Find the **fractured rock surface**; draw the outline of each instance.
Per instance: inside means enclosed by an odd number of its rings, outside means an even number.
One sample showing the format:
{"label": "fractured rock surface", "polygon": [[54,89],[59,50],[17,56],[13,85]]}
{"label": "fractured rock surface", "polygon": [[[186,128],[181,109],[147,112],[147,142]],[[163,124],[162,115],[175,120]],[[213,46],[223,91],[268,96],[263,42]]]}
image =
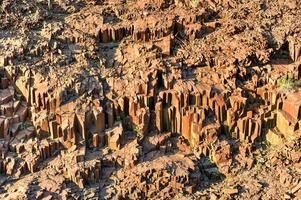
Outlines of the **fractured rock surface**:
{"label": "fractured rock surface", "polygon": [[300,87],[301,69],[301,26],[297,19],[301,17],[301,3],[296,0],[251,1],[177,0],[127,0],[23,1],[0,1],[0,145],[0,199],[231,199],[301,199],[301,155],[300,151],[301,129],[301,91]]}

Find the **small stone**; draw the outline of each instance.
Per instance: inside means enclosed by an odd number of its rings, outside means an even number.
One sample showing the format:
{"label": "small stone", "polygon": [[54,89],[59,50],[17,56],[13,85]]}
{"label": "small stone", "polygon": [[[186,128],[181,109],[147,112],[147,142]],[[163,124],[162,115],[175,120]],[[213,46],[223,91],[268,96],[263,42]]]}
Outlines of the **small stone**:
{"label": "small stone", "polygon": [[230,195],[237,194],[238,193],[238,189],[236,188],[225,188],[223,191],[224,193]]}

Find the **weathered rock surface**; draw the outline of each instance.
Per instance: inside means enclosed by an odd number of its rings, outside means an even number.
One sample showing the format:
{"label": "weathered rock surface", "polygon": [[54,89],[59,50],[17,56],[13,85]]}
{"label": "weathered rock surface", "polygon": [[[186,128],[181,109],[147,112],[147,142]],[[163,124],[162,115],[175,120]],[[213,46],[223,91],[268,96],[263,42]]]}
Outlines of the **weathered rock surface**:
{"label": "weathered rock surface", "polygon": [[0,199],[192,199],[282,199],[301,198],[300,158],[301,118],[301,91],[300,87],[301,69],[301,26],[298,20],[301,16],[301,3],[296,0],[253,1],[169,0],[151,0],[133,1],[123,0],[27,1],[0,1],[0,195]]}

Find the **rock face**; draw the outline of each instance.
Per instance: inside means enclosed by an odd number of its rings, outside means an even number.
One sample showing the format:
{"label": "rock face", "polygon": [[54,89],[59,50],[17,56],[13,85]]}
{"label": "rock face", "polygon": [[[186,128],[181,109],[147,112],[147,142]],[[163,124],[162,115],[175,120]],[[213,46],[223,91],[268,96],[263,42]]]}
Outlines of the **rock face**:
{"label": "rock face", "polygon": [[[204,198],[216,199],[233,198],[241,199],[260,198],[284,199],[301,198],[300,155],[301,117],[301,58],[300,23],[296,19],[301,16],[301,4],[297,1],[230,1],[146,0],[138,1],[92,0],[35,2],[29,1],[4,1],[0,3],[0,137],[0,198],[17,199],[99,199],[160,199],[173,198],[177,199]],[[276,151],[273,145],[282,150]],[[243,182],[240,176],[247,177]],[[264,149],[265,140],[268,146]]]}

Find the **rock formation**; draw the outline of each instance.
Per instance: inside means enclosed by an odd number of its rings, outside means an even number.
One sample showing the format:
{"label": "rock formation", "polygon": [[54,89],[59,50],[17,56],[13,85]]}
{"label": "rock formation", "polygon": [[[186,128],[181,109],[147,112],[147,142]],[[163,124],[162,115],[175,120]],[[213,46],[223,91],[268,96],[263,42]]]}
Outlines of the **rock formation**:
{"label": "rock formation", "polygon": [[301,69],[301,27],[298,19],[301,15],[301,3],[296,0],[286,1],[280,0],[268,1],[155,0],[130,1],[126,0],[26,1],[0,1],[0,137],[0,198],[13,199],[220,199],[234,198],[239,199],[282,199],[301,198],[301,155],[300,151],[301,131],[301,91],[300,87]]}

